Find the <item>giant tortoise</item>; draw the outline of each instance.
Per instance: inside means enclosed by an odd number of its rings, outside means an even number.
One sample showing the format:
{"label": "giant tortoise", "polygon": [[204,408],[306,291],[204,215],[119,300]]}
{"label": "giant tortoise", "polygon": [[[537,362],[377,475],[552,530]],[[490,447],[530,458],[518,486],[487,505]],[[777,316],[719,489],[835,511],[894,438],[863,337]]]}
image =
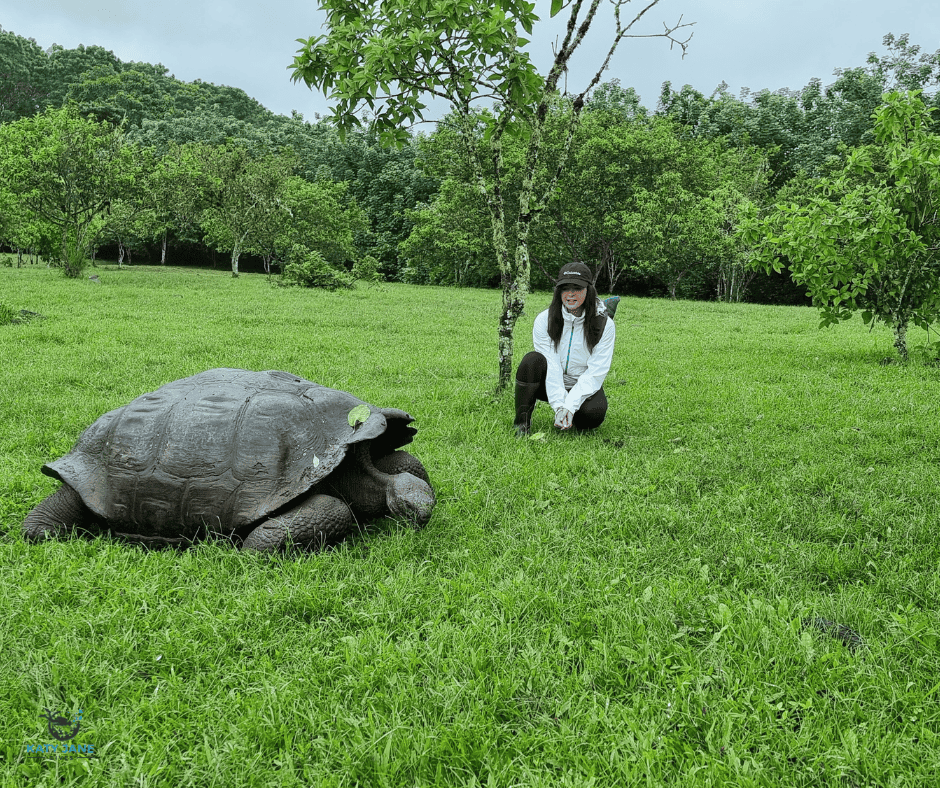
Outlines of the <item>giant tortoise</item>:
{"label": "giant tortoise", "polygon": [[429,521],[436,499],[421,461],[398,449],[413,440],[412,416],[402,410],[370,406],[347,392],[331,389],[283,371],[256,372],[222,367],[172,382],[98,418],[81,436],[69,454],[42,467],[42,472],[61,481],[63,485],[29,512],[22,526],[27,539],[39,539],[70,531],[73,525],[85,532],[110,534],[147,545],[187,545],[212,533],[243,539],[242,548],[269,552],[290,544],[311,549],[342,540],[359,519],[399,515],[418,528]]}

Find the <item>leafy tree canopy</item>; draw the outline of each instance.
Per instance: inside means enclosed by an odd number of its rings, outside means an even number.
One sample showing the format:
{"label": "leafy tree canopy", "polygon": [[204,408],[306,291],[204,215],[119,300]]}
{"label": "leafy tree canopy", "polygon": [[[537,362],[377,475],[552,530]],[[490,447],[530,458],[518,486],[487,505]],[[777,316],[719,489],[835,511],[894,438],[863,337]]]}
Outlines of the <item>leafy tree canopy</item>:
{"label": "leafy tree canopy", "polygon": [[356,111],[365,103],[373,113],[372,122],[385,141],[404,142],[407,134],[402,127],[424,119],[425,98],[435,96],[465,108],[475,101],[503,100],[520,109],[536,105],[544,83],[525,51],[519,48],[529,42],[517,35],[517,25],[529,34],[538,18],[534,12],[535,4],[519,0],[468,0],[458,3],[422,0],[379,4],[335,2],[324,3],[330,34],[297,40],[304,45],[294,60],[294,79],[321,87],[335,103],[334,120],[342,135],[360,123]]}
{"label": "leafy tree canopy", "polygon": [[49,109],[43,114],[0,125],[0,165],[5,177],[5,187],[32,216],[56,228],[61,234],[61,261],[68,276],[78,276],[92,244],[95,223],[115,200],[134,187],[141,169],[139,156],[125,144],[120,130],[79,117],[71,107],[58,110]]}
{"label": "leafy tree canopy", "polygon": [[189,112],[207,112],[251,123],[262,123],[274,115],[239,88],[220,86],[198,80],[188,84],[174,78],[163,65],[137,62],[123,62],[111,51],[96,45],[67,49],[55,43],[45,52],[33,41],[0,28],[0,122],[30,115],[49,107],[60,107],[73,100],[84,115],[114,123],[126,118],[131,125],[140,126],[144,118],[157,119]]}
{"label": "leafy tree canopy", "polygon": [[[940,50],[930,55],[920,53],[920,47],[909,43],[907,34],[898,37],[888,34],[883,41],[888,53],[880,57],[874,53],[868,55],[868,66],[834,69],[835,81],[826,87],[816,77],[800,90],[781,89],[752,92],[745,87],[737,98],[730,94],[724,82],[708,97],[688,84],[676,91],[669,82],[664,83],[656,114],[666,115],[681,125],[689,136],[725,136],[737,146],[756,145],[768,153],[772,174],[772,186],[777,190],[801,171],[816,178],[842,166],[849,148],[875,141],[871,118],[884,92],[898,88],[911,89],[940,84]],[[924,97],[927,105],[938,105],[940,94]],[[934,130],[940,130],[940,113],[930,121]]]}
{"label": "leafy tree canopy", "polygon": [[0,123],[32,115],[46,105],[49,79],[49,66],[47,56],[34,40],[21,37],[0,28]]}
{"label": "leafy tree canopy", "polygon": [[778,270],[788,266],[795,281],[805,286],[822,313],[821,327],[849,319],[858,310],[867,324],[880,321],[894,328],[896,349],[902,358],[907,358],[906,330],[909,324],[928,329],[940,316],[940,136],[930,133],[931,113],[917,91],[889,93],[875,113],[875,144],[860,146],[850,153],[841,172],[834,177],[818,179],[805,203],[780,204],[761,222],[753,216],[744,225],[743,234],[755,250],[754,263]]}

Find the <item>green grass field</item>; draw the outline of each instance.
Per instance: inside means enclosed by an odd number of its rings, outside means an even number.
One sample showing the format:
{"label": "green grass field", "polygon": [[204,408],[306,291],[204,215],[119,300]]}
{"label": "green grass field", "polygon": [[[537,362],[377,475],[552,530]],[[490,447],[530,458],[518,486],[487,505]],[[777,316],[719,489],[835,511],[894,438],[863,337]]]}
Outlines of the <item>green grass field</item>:
{"label": "green grass field", "polygon": [[[935,786],[940,774],[940,367],[878,363],[893,352],[888,329],[866,330],[859,319],[821,332],[813,309],[624,298],[618,309],[616,359],[605,386],[611,404],[606,422],[593,434],[558,433],[546,403],[535,409],[533,441],[514,439],[512,391],[495,400],[498,292],[390,285],[334,293],[270,287],[265,278],[186,269],[100,268],[101,285],[37,267],[0,270],[0,304],[43,314],[27,323],[0,326],[0,605],[0,786]],[[207,544],[186,552],[149,552],[105,539],[26,544],[18,532],[25,513],[58,486],[39,467],[65,453],[97,416],[171,380],[217,366],[288,370],[371,403],[410,411],[420,431],[409,449],[425,463],[439,499],[433,520],[420,532],[385,519],[333,551],[272,559]],[[75,743],[94,746],[96,759],[27,752],[50,739],[42,713],[84,714]],[[517,327],[516,364],[531,347],[531,323],[550,297],[535,293]],[[818,616],[852,628],[864,642],[856,649],[802,622]]]}

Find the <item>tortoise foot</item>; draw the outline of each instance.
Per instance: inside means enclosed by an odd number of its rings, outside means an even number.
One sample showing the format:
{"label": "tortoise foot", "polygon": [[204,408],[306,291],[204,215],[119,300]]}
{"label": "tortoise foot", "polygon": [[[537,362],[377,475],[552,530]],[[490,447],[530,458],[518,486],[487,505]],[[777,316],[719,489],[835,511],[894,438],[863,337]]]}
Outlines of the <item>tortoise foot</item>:
{"label": "tortoise foot", "polygon": [[70,533],[73,525],[85,529],[94,530],[94,516],[86,506],[76,491],[65,483],[57,491],[46,498],[30,511],[22,524],[23,534],[27,540],[36,541],[64,536]]}
{"label": "tortoise foot", "polygon": [[241,549],[263,552],[273,552],[292,546],[307,550],[316,550],[343,540],[356,521],[347,504],[332,496],[319,494],[309,498],[278,516],[261,523],[245,539]]}

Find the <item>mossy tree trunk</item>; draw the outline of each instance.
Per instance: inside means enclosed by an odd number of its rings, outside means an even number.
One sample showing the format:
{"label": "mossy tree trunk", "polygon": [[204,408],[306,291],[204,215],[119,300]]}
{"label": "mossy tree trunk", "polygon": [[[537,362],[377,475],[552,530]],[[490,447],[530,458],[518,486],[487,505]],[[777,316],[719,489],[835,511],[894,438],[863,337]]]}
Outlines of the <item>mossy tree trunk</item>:
{"label": "mossy tree trunk", "polygon": [[898,318],[893,326],[895,335],[894,346],[904,362],[908,361],[908,351],[906,341],[906,337],[908,322],[907,318]]}

